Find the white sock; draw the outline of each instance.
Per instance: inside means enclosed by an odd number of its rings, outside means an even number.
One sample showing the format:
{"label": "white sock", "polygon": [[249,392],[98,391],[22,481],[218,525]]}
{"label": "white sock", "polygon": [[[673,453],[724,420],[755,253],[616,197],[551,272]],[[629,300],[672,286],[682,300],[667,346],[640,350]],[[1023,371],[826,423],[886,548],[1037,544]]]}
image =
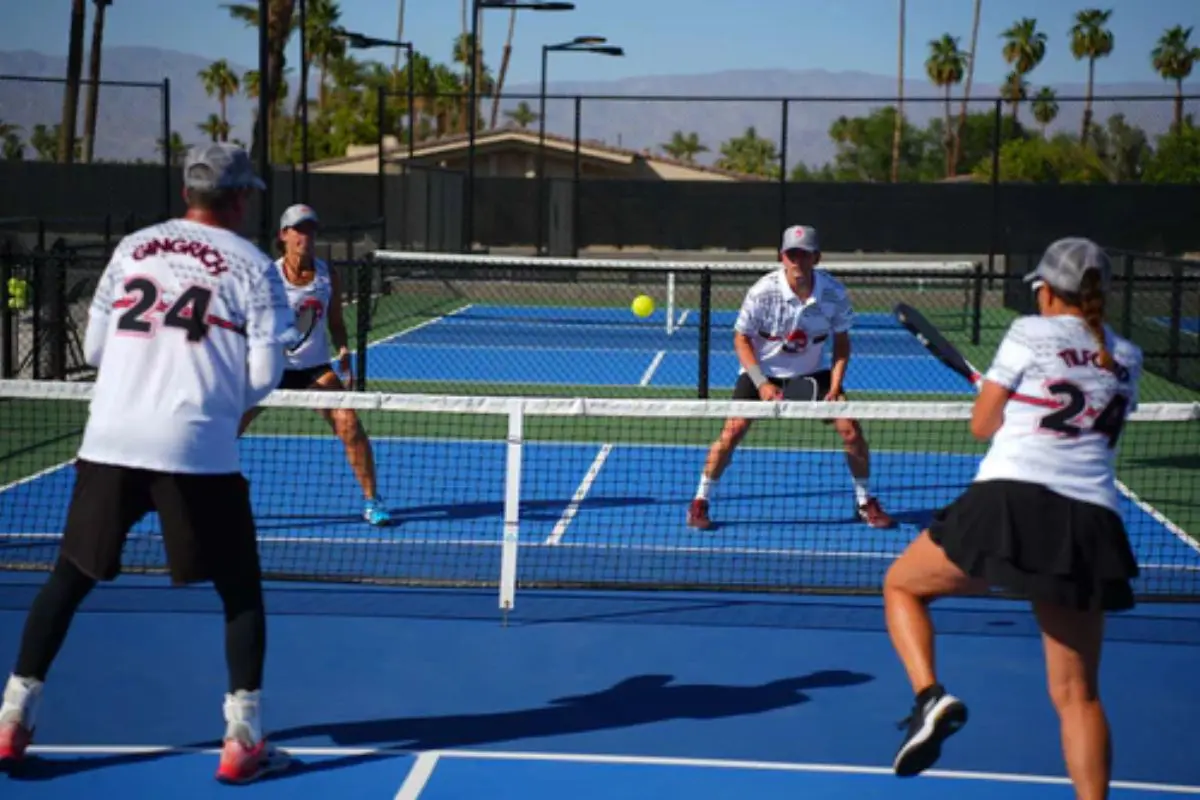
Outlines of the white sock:
{"label": "white sock", "polygon": [[261,691],[251,691],[239,690],[234,694],[225,694],[223,711],[226,722],[226,738],[237,738],[250,747],[256,746],[263,738],[260,717]]}
{"label": "white sock", "polygon": [[3,693],[3,702],[0,706],[0,722],[18,722],[24,727],[30,730],[34,729],[37,706],[40,699],[43,683],[33,678],[26,678],[10,675]]}
{"label": "white sock", "polygon": [[870,497],[868,486],[870,479],[854,477],[853,481],[854,485],[854,490],[858,508],[862,506],[867,502]]}
{"label": "white sock", "polygon": [[707,475],[702,474],[695,498],[697,499],[708,500],[712,488],[716,481],[714,479],[710,479]]}

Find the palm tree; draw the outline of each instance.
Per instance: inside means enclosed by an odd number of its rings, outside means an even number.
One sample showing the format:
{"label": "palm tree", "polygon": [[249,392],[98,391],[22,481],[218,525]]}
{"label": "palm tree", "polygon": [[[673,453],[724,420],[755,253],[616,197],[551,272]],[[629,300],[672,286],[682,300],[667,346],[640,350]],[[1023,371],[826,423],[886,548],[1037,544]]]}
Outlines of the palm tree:
{"label": "palm tree", "polygon": [[[286,63],[286,48],[298,22],[295,12],[295,0],[268,0],[267,18],[268,38],[268,72],[266,85],[268,101],[272,109],[281,96],[280,89],[283,83]],[[257,5],[238,4],[223,5],[234,19],[241,20],[251,27],[257,27],[259,23]],[[255,154],[260,142],[265,141],[257,129],[251,148]]]}
{"label": "palm tree", "polygon": [[693,131],[685,134],[680,130],[675,130],[670,141],[660,145],[661,149],[671,157],[689,164],[694,164],[696,155],[710,151],[708,147],[701,143],[697,132]]}
{"label": "palm tree", "polygon": [[66,85],[63,95],[62,120],[58,128],[57,158],[61,163],[72,163],[77,152],[76,126],[82,67],[82,58],[85,16],[84,0],[72,0]]}
{"label": "palm tree", "polygon": [[[398,17],[396,41],[404,42],[405,4],[405,0],[398,0]],[[393,74],[397,74],[400,69],[401,48],[395,48],[393,67]],[[398,91],[400,88],[398,85],[393,88]]]}
{"label": "palm tree", "polygon": [[1032,101],[1032,110],[1034,118],[1042,127],[1043,136],[1046,135],[1048,126],[1057,116],[1059,109],[1055,90],[1049,87],[1042,87]]}
{"label": "palm tree", "polygon": [[1029,85],[1018,71],[1014,70],[1007,75],[1004,83],[1001,88],[1001,94],[1003,99],[1012,106],[1012,115],[1014,136],[1019,129],[1018,110],[1021,102],[1027,99],[1028,95]]}
{"label": "palm tree", "polygon": [[505,111],[505,116],[523,130],[540,118],[538,114],[531,107],[527,101],[520,101],[514,110]]}
{"label": "palm tree", "polygon": [[954,138],[952,160],[953,168],[956,174],[960,157],[962,132],[965,126],[968,113],[969,100],[971,95],[978,42],[978,36],[980,25],[982,0],[975,0],[974,6],[970,52],[966,57],[967,72],[958,123]]}
{"label": "palm tree", "polygon": [[1037,30],[1037,20],[1033,18],[1022,18],[1001,34],[1005,41],[1002,53],[1004,59],[1012,68],[1011,74],[1007,77],[1003,92],[1005,99],[1013,104],[1012,116],[1014,123],[1018,121],[1019,104],[1026,97],[1028,86],[1024,79],[1030,72],[1038,66],[1045,56],[1047,38],[1045,33]]}
{"label": "palm tree", "polygon": [[933,83],[944,90],[944,145],[946,157],[945,165],[946,177],[953,177],[955,171],[953,141],[955,137],[951,124],[951,89],[962,81],[965,68],[965,57],[958,47],[958,39],[945,33],[940,39],[929,41],[930,54],[925,64],[927,74]]}
{"label": "palm tree", "polygon": [[21,126],[0,120],[0,153],[0,159],[7,161],[24,160],[24,144],[20,137]]}
{"label": "palm tree", "polygon": [[1189,77],[1195,63],[1200,57],[1200,48],[1192,47],[1189,41],[1193,28],[1176,25],[1163,33],[1152,53],[1153,68],[1166,80],[1173,80],[1177,86],[1174,104],[1173,130],[1177,132],[1182,129],[1184,116],[1183,81]]}
{"label": "palm tree", "polygon": [[1114,37],[1111,31],[1104,27],[1112,15],[1112,10],[1086,9],[1076,13],[1076,21],[1071,30],[1071,51],[1076,60],[1088,59],[1088,73],[1085,97],[1085,107],[1083,115],[1080,141],[1084,143],[1088,142],[1088,131],[1091,125],[1095,62],[1099,58],[1108,56],[1112,51],[1114,44]]}
{"label": "palm tree", "polygon": [[175,166],[181,166],[188,150],[189,146],[182,138],[179,132],[173,131],[170,136],[169,142],[165,143],[161,137],[156,140],[156,150],[162,155],[168,148],[170,155],[170,163]]}
{"label": "palm tree", "polygon": [[345,56],[346,50],[345,40],[333,34],[333,30],[338,27],[341,12],[338,3],[334,0],[308,0],[306,26],[306,43],[309,57],[317,60],[319,72],[318,97],[318,108],[325,109],[327,100],[326,79],[331,61]]}
{"label": "palm tree", "polygon": [[227,141],[228,131],[227,98],[237,93],[240,86],[239,78],[233,71],[226,60],[222,59],[212,63],[208,68],[197,73],[202,81],[206,94],[211,97],[215,95],[218,99],[220,111],[219,116],[224,130],[221,141]]}
{"label": "palm tree", "polygon": [[508,29],[496,86],[496,93],[493,99],[490,121],[490,128],[496,128],[502,92],[511,55],[517,17],[517,9],[512,9],[510,13]]}
{"label": "palm tree", "polygon": [[85,114],[82,153],[82,160],[86,163],[92,163],[94,152],[94,143],[96,130],[99,87],[101,72],[103,34],[105,25],[106,7],[112,4],[113,0],[92,0],[96,10],[93,22],[91,49],[89,56],[89,83],[87,97],[85,104]]}
{"label": "palm tree", "polygon": [[203,132],[210,137],[211,142],[227,141],[230,131],[230,127],[227,122],[223,122],[219,115],[215,113],[211,113],[205,121],[196,126]]}
{"label": "palm tree", "polygon": [[898,182],[900,165],[900,152],[904,118],[904,73],[905,51],[906,11],[906,0],[899,0],[898,49],[898,63],[897,67],[898,83],[898,91],[897,110],[893,135],[891,162],[891,179],[893,183]]}

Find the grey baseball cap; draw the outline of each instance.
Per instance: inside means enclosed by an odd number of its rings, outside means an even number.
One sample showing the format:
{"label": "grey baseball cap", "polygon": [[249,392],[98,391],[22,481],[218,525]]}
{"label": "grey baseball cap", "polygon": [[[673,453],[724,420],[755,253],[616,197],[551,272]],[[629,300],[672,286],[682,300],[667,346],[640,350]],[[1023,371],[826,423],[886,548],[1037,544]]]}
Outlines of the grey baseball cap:
{"label": "grey baseball cap", "polygon": [[265,184],[255,173],[249,155],[244,149],[228,143],[209,143],[193,147],[189,152],[184,167],[184,183],[186,188],[203,191],[247,189],[251,188],[262,190],[266,188]]}
{"label": "grey baseball cap", "polygon": [[291,206],[285,210],[281,216],[279,227],[280,231],[295,227],[305,222],[310,222],[314,224],[320,224],[316,213],[310,206],[303,204],[297,204]]}
{"label": "grey baseball cap", "polygon": [[817,231],[813,226],[795,225],[784,230],[781,246],[781,252],[797,249],[813,252],[820,252],[820,246]]}
{"label": "grey baseball cap", "polygon": [[1107,254],[1100,246],[1088,239],[1080,237],[1070,237],[1057,240],[1048,247],[1035,270],[1025,276],[1024,281],[1030,283],[1041,280],[1058,290],[1069,293],[1079,293],[1084,275],[1091,270],[1100,270],[1102,289],[1107,290],[1111,282],[1112,264]]}

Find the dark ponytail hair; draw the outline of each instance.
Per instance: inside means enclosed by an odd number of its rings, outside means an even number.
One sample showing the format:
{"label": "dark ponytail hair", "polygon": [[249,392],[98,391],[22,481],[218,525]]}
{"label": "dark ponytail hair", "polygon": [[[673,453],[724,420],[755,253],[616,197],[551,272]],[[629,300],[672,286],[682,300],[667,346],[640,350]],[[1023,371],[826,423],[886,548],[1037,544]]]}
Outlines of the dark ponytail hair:
{"label": "dark ponytail hair", "polygon": [[1105,297],[1101,282],[1101,271],[1093,269],[1086,272],[1081,280],[1078,301],[1084,319],[1098,346],[1098,364],[1101,368],[1115,372],[1116,363],[1107,345],[1104,326],[1105,304]]}

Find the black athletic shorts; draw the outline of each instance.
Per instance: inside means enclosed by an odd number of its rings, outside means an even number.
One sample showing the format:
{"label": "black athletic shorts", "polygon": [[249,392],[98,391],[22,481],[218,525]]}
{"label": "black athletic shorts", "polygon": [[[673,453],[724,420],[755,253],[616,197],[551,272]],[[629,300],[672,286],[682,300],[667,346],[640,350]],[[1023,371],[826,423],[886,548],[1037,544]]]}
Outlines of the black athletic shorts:
{"label": "black athletic shorts", "polygon": [[242,474],[195,474],[169,473],[76,460],[75,477],[62,544],[62,555],[95,580],[113,580],[121,573],[123,549],[130,529],[150,511],[158,512],[164,550],[172,583],[179,585],[223,579],[261,580],[261,571],[248,482]]}
{"label": "black athletic shorts", "polygon": [[[733,391],[733,400],[760,400],[759,392],[750,376],[744,372],[739,375]],[[817,380],[819,396],[823,399],[828,393],[831,387],[831,372],[828,368],[803,376]],[[782,389],[785,385],[788,379],[768,377],[769,382]]]}
{"label": "black athletic shorts", "polygon": [[329,365],[320,365],[312,368],[292,370],[284,370],[280,383],[277,388],[283,390],[307,390],[313,388],[316,382],[327,374],[333,371]]}
{"label": "black athletic shorts", "polygon": [[929,528],[931,539],[941,547],[951,561],[970,576],[984,579],[992,586],[1023,597],[1080,610],[1120,611],[1134,607],[1131,581],[1139,572],[1121,516],[1107,507],[1062,496],[1040,484],[1009,480],[973,482],[959,498],[935,513]]}

